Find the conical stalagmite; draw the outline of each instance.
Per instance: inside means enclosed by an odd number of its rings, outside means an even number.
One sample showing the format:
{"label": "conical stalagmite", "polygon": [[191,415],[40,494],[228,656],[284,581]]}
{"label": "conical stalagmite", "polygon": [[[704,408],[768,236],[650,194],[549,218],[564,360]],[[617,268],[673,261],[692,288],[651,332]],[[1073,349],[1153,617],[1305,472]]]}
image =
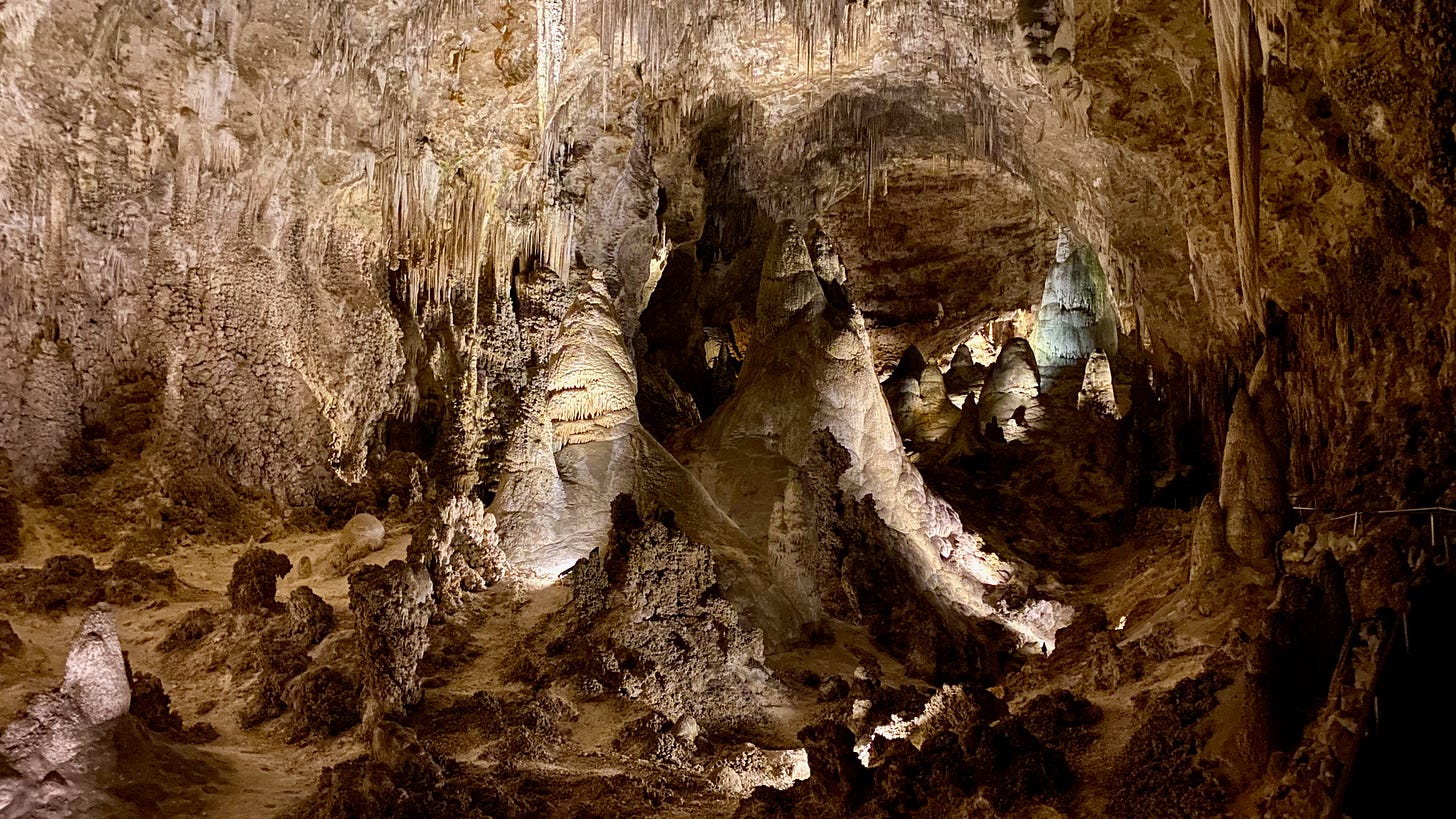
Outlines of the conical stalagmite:
{"label": "conical stalagmite", "polygon": [[950,365],[944,375],[946,390],[951,396],[968,395],[974,390],[978,392],[985,379],[987,368],[974,360],[972,352],[966,344],[960,344],[956,348]]}
{"label": "conical stalagmite", "polygon": [[1012,418],[1023,418],[1033,413],[1040,390],[1040,379],[1036,357],[1029,342],[1022,338],[1014,338],[1007,341],[1000,352],[983,385],[978,403],[981,424],[995,423],[1000,427],[1008,440],[1017,440],[1025,436],[1026,428],[1022,422]]}
{"label": "conical stalagmite", "polygon": [[1078,395],[1077,405],[1079,410],[1116,418],[1119,414],[1110,365],[1107,355],[1098,349],[1088,358],[1081,388]]}
{"label": "conical stalagmite", "polygon": [[1206,615],[1213,613],[1217,608],[1230,576],[1235,570],[1234,557],[1227,544],[1224,512],[1216,496],[1207,494],[1195,515],[1189,562],[1189,586],[1192,600],[1199,613]]}
{"label": "conical stalagmite", "polygon": [[958,421],[951,433],[948,447],[943,458],[943,462],[951,462],[956,458],[974,455],[985,451],[988,446],[975,397],[967,394]]}
{"label": "conical stalagmite", "polygon": [[960,410],[950,401],[942,374],[934,363],[928,363],[919,378],[921,405],[917,428],[917,439],[923,442],[939,442],[947,438],[959,420]]}
{"label": "conical stalagmite", "polygon": [[1231,414],[1223,455],[1219,501],[1226,514],[1227,540],[1232,551],[1248,565],[1262,572],[1272,573],[1274,566],[1274,544],[1283,531],[1288,507],[1283,472],[1267,439],[1259,412],[1242,389],[1236,397]]}
{"label": "conical stalagmite", "polygon": [[1058,235],[1055,263],[1048,272],[1035,328],[1030,338],[1043,378],[1056,378],[1090,356],[1097,349],[1116,354],[1118,339],[1117,318],[1112,306],[1106,276],[1094,252],[1068,230],[1062,229]]}

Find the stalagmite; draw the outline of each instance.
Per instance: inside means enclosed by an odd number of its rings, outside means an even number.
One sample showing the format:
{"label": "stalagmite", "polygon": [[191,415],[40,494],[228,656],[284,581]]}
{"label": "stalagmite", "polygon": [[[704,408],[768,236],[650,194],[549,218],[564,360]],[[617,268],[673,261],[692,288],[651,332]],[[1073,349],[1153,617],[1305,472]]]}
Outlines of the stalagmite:
{"label": "stalagmite", "polygon": [[[999,621],[1029,642],[1049,646],[1066,610],[1045,601],[1033,601],[1018,609],[1003,608],[987,601],[987,587],[1007,583],[1016,573],[1015,567],[985,550],[981,538],[965,529],[954,509],[930,491],[905,454],[870,358],[862,316],[848,304],[838,305],[811,290],[820,286],[796,225],[782,224],[764,264],[758,309],[761,327],[745,361],[738,388],[698,435],[688,466],[701,476],[716,500],[736,517],[768,519],[768,509],[757,510],[752,485],[765,479],[762,470],[751,476],[737,471],[749,462],[733,458],[731,452],[753,452],[760,470],[780,457],[789,465],[806,463],[811,453],[805,448],[815,430],[826,429],[849,453],[850,463],[839,484],[857,499],[872,496],[882,521],[905,538],[904,552],[894,556],[946,609]],[[1032,369],[1031,394],[1035,395],[1036,383]],[[1029,346],[1020,341],[1029,361]]]}
{"label": "stalagmite", "polygon": [[1285,518],[1289,508],[1282,469],[1266,437],[1258,411],[1244,391],[1240,390],[1232,407],[1223,455],[1219,502],[1226,514],[1227,540],[1233,552],[1246,564],[1267,574],[1272,574],[1274,567],[1274,544],[1284,529]]}
{"label": "stalagmite", "polygon": [[1042,377],[1047,380],[1055,379],[1064,371],[1069,372],[1099,348],[1109,355],[1116,355],[1118,340],[1117,316],[1112,306],[1106,276],[1094,252],[1066,228],[1058,232],[1055,262],[1048,273],[1034,331],[1030,339]]}
{"label": "stalagmite", "polygon": [[983,425],[993,423],[1000,427],[1008,440],[1020,440],[1027,434],[1029,423],[1038,412],[1036,406],[1037,398],[1040,393],[1040,378],[1037,359],[1029,342],[1021,338],[1012,338],[1004,344],[983,385],[978,402],[979,419]]}
{"label": "stalagmite", "polygon": [[944,440],[956,426],[960,416],[960,410],[950,401],[942,373],[934,363],[928,363],[922,372],[918,382],[920,386],[921,408],[917,426],[917,435],[921,440],[929,442],[939,442]]}
{"label": "stalagmite", "polygon": [[967,394],[957,423],[951,434],[949,445],[943,457],[944,462],[951,462],[957,458],[971,456],[984,452],[987,447],[984,426],[980,420],[980,414],[974,395]]}
{"label": "stalagmite", "polygon": [[964,344],[958,344],[949,367],[944,376],[946,391],[953,396],[969,395],[974,391],[977,395],[984,381],[987,369],[975,361],[969,347]]}
{"label": "stalagmite", "polygon": [[38,695],[21,717],[8,725],[0,739],[0,758],[36,782],[99,740],[103,725],[127,713],[131,702],[131,688],[128,670],[117,633],[114,615],[110,607],[103,605],[85,614],[65,663],[64,678],[59,688]]}
{"label": "stalagmite", "polygon": [[355,572],[349,579],[349,604],[357,619],[356,633],[359,638],[366,724],[371,725],[403,714],[406,709],[418,703],[422,693],[417,667],[428,645],[427,627],[435,608],[432,583],[424,568],[396,560],[384,566],[366,565]]}
{"label": "stalagmite", "polygon": [[950,401],[941,371],[932,363],[928,363],[917,347],[912,344],[905,352],[891,375],[884,383],[884,392],[897,428],[905,439],[919,445],[941,442],[948,437],[960,416],[960,410]]}
{"label": "stalagmite", "polygon": [[1116,418],[1120,415],[1115,394],[1111,368],[1107,355],[1100,349],[1091,354],[1087,361],[1081,388],[1078,394],[1077,405],[1079,410]]}
{"label": "stalagmite", "polygon": [[1189,587],[1195,607],[1201,614],[1208,615],[1216,610],[1229,586],[1228,582],[1235,569],[1233,562],[1236,558],[1229,549],[1225,532],[1225,514],[1215,495],[1208,494],[1195,515],[1189,560]]}
{"label": "stalagmite", "polygon": [[638,420],[636,404],[637,383],[634,363],[625,343],[605,281],[599,275],[589,278],[562,322],[561,339],[548,364],[547,414],[552,426],[552,439],[557,450],[569,444],[622,438]]}

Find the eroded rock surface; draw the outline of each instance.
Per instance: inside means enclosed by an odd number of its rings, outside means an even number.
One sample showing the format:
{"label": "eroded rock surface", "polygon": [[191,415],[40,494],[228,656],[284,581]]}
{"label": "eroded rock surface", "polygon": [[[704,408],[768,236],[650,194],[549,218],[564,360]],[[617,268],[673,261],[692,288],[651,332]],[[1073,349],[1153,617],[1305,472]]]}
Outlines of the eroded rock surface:
{"label": "eroded rock surface", "polygon": [[395,560],[383,566],[365,565],[350,576],[349,604],[357,620],[356,631],[359,640],[365,719],[371,726],[380,720],[403,714],[406,709],[418,702],[423,693],[416,668],[428,645],[426,630],[435,608],[432,582],[423,568]]}

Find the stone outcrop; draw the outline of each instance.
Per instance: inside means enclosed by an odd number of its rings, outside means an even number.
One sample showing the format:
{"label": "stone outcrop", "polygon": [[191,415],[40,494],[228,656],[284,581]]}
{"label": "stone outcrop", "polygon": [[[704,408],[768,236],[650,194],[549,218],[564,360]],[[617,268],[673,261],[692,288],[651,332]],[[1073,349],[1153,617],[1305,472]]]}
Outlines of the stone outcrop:
{"label": "stone outcrop", "polygon": [[579,658],[571,661],[594,685],[643,702],[676,719],[688,716],[708,731],[721,731],[760,722],[775,687],[763,666],[764,645],[762,632],[746,626],[735,608],[717,592],[717,573],[710,549],[689,539],[668,520],[642,519],[632,498],[620,495],[613,503],[613,532],[608,544],[577,566],[571,574],[573,624],[568,635]]}
{"label": "stone outcrop", "polygon": [[473,493],[452,495],[437,506],[415,531],[408,549],[409,558],[429,567],[434,584],[436,597],[446,608],[461,605],[466,593],[482,591],[503,576],[506,560],[496,529],[496,518]]}
{"label": "stone outcrop", "polygon": [[1262,418],[1246,393],[1241,390],[1236,396],[1230,416],[1223,454],[1219,502],[1225,512],[1227,539],[1232,551],[1246,564],[1271,576],[1274,568],[1274,545],[1284,530],[1286,516],[1289,510],[1282,467],[1265,433]]}
{"label": "stone outcrop", "polygon": [[1,738],[4,756],[15,769],[36,782],[101,739],[105,725],[127,713],[131,703],[131,685],[111,610],[103,605],[85,615],[66,661],[64,677],[59,688],[38,696],[21,717],[7,726]]}
{"label": "stone outcrop", "polygon": [[369,724],[398,715],[419,702],[422,691],[416,668],[428,645],[427,627],[435,609],[432,581],[424,568],[396,560],[384,566],[366,565],[350,576],[349,604],[357,619],[356,632],[359,644],[365,719]]}
{"label": "stone outcrop", "polygon": [[290,633],[310,646],[318,644],[334,629],[336,619],[334,609],[308,586],[297,587],[289,596],[286,607]]}
{"label": "stone outcrop", "polygon": [[253,545],[235,562],[228,588],[228,597],[233,611],[239,613],[251,613],[272,608],[276,603],[277,580],[292,570],[292,562],[283,554]]}
{"label": "stone outcrop", "polygon": [[360,513],[350,519],[338,535],[329,557],[330,567],[334,576],[347,575],[348,568],[352,563],[384,548],[385,542],[385,527],[379,519],[369,513]]}

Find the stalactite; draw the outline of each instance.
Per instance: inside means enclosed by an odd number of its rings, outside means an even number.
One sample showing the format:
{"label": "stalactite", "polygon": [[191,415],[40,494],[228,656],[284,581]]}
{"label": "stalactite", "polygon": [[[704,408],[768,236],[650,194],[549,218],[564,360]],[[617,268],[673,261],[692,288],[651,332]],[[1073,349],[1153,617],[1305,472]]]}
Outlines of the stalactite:
{"label": "stalactite", "polygon": [[537,61],[536,66],[538,118],[538,124],[544,138],[553,114],[557,88],[565,58],[569,49],[568,38],[571,23],[564,0],[537,0]]}
{"label": "stalactite", "polygon": [[1234,225],[1234,234],[1245,312],[1251,318],[1262,323],[1259,265],[1259,186],[1263,107],[1263,75],[1262,48],[1250,0],[1210,0],[1227,145]]}
{"label": "stalactite", "polygon": [[793,28],[797,37],[798,54],[807,69],[812,71],[821,44],[831,67],[841,53],[853,53],[867,38],[871,24],[868,4],[849,0],[763,0],[752,3],[734,0],[598,0],[597,23],[599,41],[610,65],[618,65],[629,59],[640,60],[644,78],[657,78],[673,65],[675,56],[699,45],[698,39],[709,31],[713,20],[734,13],[755,13],[759,24],[772,27],[785,22]]}

